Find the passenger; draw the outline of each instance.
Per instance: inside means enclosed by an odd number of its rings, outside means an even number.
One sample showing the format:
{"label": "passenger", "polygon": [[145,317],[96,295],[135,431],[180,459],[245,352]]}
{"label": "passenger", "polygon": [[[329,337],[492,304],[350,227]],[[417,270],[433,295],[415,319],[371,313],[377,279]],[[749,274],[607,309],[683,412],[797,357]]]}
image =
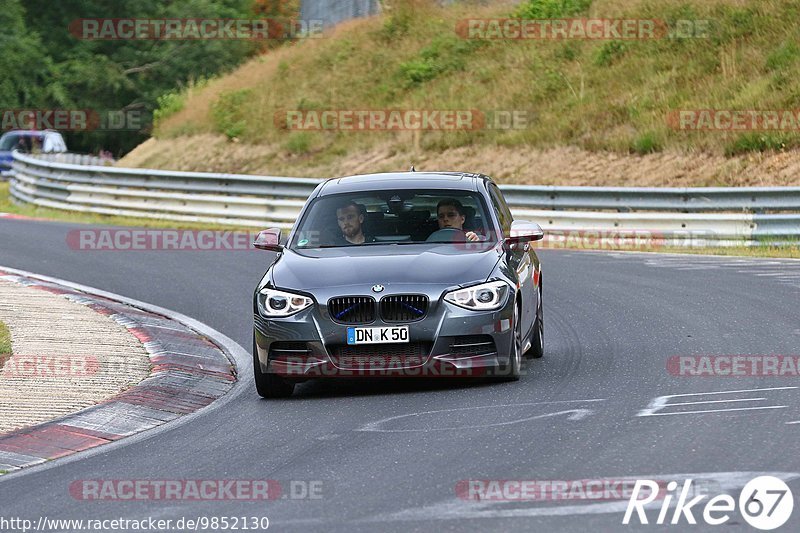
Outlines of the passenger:
{"label": "passenger", "polygon": [[482,238],[473,231],[465,231],[463,228],[466,218],[465,211],[460,201],[452,198],[445,198],[438,203],[437,208],[437,217],[439,229],[443,229],[450,228],[459,230],[465,233],[466,239],[470,241],[478,241]]}

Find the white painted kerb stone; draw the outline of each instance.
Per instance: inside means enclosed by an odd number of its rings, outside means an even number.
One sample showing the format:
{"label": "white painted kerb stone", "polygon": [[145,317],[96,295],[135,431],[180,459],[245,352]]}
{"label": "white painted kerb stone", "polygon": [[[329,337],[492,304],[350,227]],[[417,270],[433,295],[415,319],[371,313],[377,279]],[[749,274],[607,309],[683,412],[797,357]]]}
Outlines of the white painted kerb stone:
{"label": "white painted kerb stone", "polygon": [[[0,369],[0,433],[43,422],[78,411],[113,396],[146,378],[149,374],[150,364],[145,348],[126,328],[115,322],[109,317],[59,295],[0,279],[0,320],[8,326],[11,336],[13,354]],[[70,368],[67,372],[51,370]]]}

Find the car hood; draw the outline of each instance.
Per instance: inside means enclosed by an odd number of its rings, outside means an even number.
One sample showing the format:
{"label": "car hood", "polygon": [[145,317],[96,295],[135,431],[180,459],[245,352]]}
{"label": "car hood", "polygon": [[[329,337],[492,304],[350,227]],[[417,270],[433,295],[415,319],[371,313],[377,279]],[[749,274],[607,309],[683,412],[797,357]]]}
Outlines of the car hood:
{"label": "car hood", "polygon": [[490,275],[503,253],[502,246],[483,245],[482,250],[465,250],[465,244],[452,244],[434,245],[425,244],[397,246],[388,245],[305,250],[299,251],[286,250],[280,259],[273,266],[272,279],[276,287],[288,289],[311,290],[324,287],[359,286],[366,284],[435,284],[447,287],[484,280]]}

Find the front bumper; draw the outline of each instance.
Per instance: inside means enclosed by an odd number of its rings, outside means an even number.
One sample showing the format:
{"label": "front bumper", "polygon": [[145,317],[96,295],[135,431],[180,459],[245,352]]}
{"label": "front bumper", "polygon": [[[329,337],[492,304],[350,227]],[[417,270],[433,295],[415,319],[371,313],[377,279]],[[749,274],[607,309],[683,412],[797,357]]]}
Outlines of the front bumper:
{"label": "front bumper", "polygon": [[346,346],[346,325],[336,323],[328,316],[325,307],[316,305],[293,316],[279,319],[267,319],[255,314],[255,345],[262,372],[271,373],[302,380],[326,377],[475,377],[495,374],[506,365],[513,343],[513,315],[514,297],[511,293],[501,309],[493,311],[472,311],[432,298],[428,314],[422,320],[405,324],[386,323],[378,319],[368,327],[409,325],[409,350],[403,351],[404,344]]}

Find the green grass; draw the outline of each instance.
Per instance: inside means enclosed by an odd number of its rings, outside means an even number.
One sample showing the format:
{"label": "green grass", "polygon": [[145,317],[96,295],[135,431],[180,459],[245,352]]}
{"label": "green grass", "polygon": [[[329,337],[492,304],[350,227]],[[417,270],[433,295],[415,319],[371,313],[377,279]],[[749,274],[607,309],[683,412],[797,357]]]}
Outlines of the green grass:
{"label": "green grass", "polygon": [[800,247],[796,245],[790,246],[756,246],[748,247],[742,246],[720,247],[675,248],[675,247],[660,248],[652,251],[657,251],[661,253],[677,253],[730,256],[761,258],[793,258],[800,259]]}
{"label": "green grass", "polygon": [[514,15],[517,17],[529,19],[563,18],[579,14],[587,10],[592,3],[592,0],[529,0],[520,4]]}
{"label": "green grass", "polygon": [[2,322],[0,322],[0,358],[6,355],[11,354],[11,338],[10,333],[6,325]]}
{"label": "green grass", "polygon": [[[667,112],[680,109],[795,109],[800,98],[800,23],[800,3],[784,0],[763,0],[747,4],[734,0],[526,0],[512,14],[508,5],[480,7],[474,3],[459,3],[443,9],[423,0],[394,0],[381,16],[353,23],[321,39],[311,39],[274,54],[267,54],[185,96],[183,107],[158,123],[155,133],[158,137],[214,132],[248,144],[272,143],[322,162],[327,158],[382,143],[409,144],[408,134],[393,132],[312,131],[299,140],[273,122],[276,111],[300,109],[459,109],[536,111],[537,121],[523,130],[423,131],[414,144],[432,150],[468,145],[538,147],[570,145],[593,151],[646,154],[671,149],[729,154],[800,147],[800,133],[756,133],[674,130],[666,120]],[[670,38],[646,40],[498,40],[462,39],[455,31],[466,18],[502,18],[516,15],[528,18],[609,18],[666,20],[668,28],[678,28],[678,20],[710,20],[705,38]]]}
{"label": "green grass", "polygon": [[154,110],[153,115],[154,125],[157,127],[160,122],[180,111],[185,107],[186,100],[192,91],[199,89],[205,86],[208,82],[208,78],[201,78],[196,81],[192,80],[188,86],[166,93],[157,98],[157,103],[158,107]]}
{"label": "green grass", "polygon": [[212,115],[214,119],[216,129],[224,134],[230,139],[238,138],[243,134],[246,126],[247,102],[251,101],[253,97],[253,92],[250,88],[222,94],[220,98],[212,106]]}

